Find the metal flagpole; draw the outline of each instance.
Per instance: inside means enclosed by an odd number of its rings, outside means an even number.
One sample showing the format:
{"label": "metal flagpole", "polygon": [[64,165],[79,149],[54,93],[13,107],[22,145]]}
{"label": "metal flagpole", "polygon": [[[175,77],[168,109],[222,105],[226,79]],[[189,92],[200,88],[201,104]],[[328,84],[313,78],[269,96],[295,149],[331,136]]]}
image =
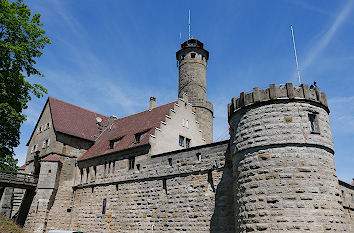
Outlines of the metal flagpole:
{"label": "metal flagpole", "polygon": [[190,20],[191,22],[190,17],[191,19],[190,14],[190,9],[189,11],[189,38],[188,39],[192,38],[191,37],[191,29]]}
{"label": "metal flagpole", "polygon": [[301,82],[299,68],[297,54],[296,49],[294,36],[293,27],[294,26],[290,25],[291,29],[293,43],[295,56],[297,68],[297,71],[299,84],[300,86]]}

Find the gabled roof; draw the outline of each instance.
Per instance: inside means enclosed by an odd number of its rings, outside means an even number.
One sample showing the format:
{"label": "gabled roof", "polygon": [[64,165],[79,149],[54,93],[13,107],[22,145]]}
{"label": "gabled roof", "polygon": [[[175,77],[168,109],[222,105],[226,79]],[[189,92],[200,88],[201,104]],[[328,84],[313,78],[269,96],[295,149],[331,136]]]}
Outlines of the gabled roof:
{"label": "gabled roof", "polygon": [[91,137],[98,134],[98,130],[96,118],[100,117],[102,120],[101,124],[107,124],[108,117],[103,115],[71,104],[54,98],[52,97],[48,97],[50,108],[54,129],[59,132],[85,139],[92,141],[95,141],[95,137]]}
{"label": "gabled roof", "polygon": [[[170,103],[156,107],[151,110],[148,110],[125,117],[121,118],[115,120],[112,125],[107,127],[99,137],[96,141],[96,143],[78,159],[79,161],[99,156],[104,154],[122,150],[133,147],[150,143],[149,142],[149,135],[154,134],[156,127],[160,127],[160,122],[165,120],[165,116],[169,114],[174,105],[178,101],[175,101]],[[144,133],[140,141],[141,142],[135,142],[135,133]],[[115,140],[120,139],[116,146],[112,149],[109,148],[111,140]]]}
{"label": "gabled roof", "polygon": [[29,140],[26,146],[28,146],[33,136],[47,104],[48,102],[52,119],[52,124],[55,130],[55,131],[81,138],[91,141],[95,141],[95,138],[91,136],[98,135],[98,130],[96,118],[100,117],[102,120],[101,124],[106,124],[108,120],[108,117],[103,115],[71,104],[54,98],[52,97],[48,97],[47,101],[43,108],[43,109]]}
{"label": "gabled roof", "polygon": [[60,156],[56,154],[50,154],[44,158],[41,159],[41,161],[48,162],[60,162],[61,164]]}

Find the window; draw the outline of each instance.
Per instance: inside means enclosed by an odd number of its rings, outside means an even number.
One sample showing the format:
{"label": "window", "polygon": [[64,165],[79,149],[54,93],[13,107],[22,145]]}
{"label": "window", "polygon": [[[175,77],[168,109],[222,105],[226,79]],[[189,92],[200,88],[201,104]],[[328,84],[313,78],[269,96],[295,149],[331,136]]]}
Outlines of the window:
{"label": "window", "polygon": [[50,139],[49,137],[46,141],[46,146],[49,147],[50,143]]}
{"label": "window", "polygon": [[118,143],[120,142],[123,137],[121,137],[117,139],[110,140],[109,144],[109,148],[111,149],[115,148]]}
{"label": "window", "polygon": [[170,166],[172,166],[172,158],[168,158],[169,167]]}
{"label": "window", "polygon": [[179,144],[180,146],[184,146],[184,137],[180,135],[179,138]]}
{"label": "window", "polygon": [[196,54],[195,53],[191,53],[191,58],[195,58]]}
{"label": "window", "polygon": [[186,148],[190,148],[191,139],[187,138],[186,139]]}
{"label": "window", "polygon": [[131,158],[129,158],[129,170],[130,170],[134,169],[135,161],[135,157]]}
{"label": "window", "polygon": [[136,166],[138,171],[139,170],[140,172],[140,164],[137,164]]}
{"label": "window", "polygon": [[48,173],[51,173],[51,169],[50,170],[49,168]]}
{"label": "window", "polygon": [[310,133],[320,133],[319,129],[318,120],[317,114],[310,114],[309,113],[308,118],[310,125]]}
{"label": "window", "polygon": [[143,138],[147,132],[148,131],[143,131],[145,132],[140,132],[135,134],[135,143],[140,143],[140,142]]}
{"label": "window", "polygon": [[50,123],[49,121],[46,125],[46,129],[49,129],[50,127]]}
{"label": "window", "polygon": [[43,150],[46,146],[46,141],[45,139],[42,143],[42,148]]}
{"label": "window", "polygon": [[201,153],[197,153],[196,155],[198,163],[199,162],[201,161]]}
{"label": "window", "polygon": [[167,195],[167,182],[165,178],[163,180],[163,189]]}
{"label": "window", "polygon": [[38,144],[35,144],[34,147],[34,151],[35,153],[38,149]]}
{"label": "window", "polygon": [[106,198],[103,199],[102,210],[102,214],[105,214],[106,212]]}

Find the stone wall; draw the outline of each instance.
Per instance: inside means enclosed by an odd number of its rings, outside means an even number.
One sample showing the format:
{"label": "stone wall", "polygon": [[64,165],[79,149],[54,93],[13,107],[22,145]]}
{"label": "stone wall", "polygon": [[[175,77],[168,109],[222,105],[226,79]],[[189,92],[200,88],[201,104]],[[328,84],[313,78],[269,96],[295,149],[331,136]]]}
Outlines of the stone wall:
{"label": "stone wall", "polygon": [[[229,160],[225,161],[227,155],[228,141],[152,156],[149,160],[141,160],[140,169],[129,170],[127,159],[116,161],[114,166],[100,165],[96,167],[96,176],[86,184],[76,186],[76,191],[72,223],[72,229],[81,230],[87,232],[122,232],[126,231],[135,232],[163,231],[170,232],[182,231],[193,232],[234,232],[233,223],[232,176],[232,171]],[[54,220],[48,223],[47,230],[62,228],[71,224],[62,218],[60,222]],[[106,201],[106,211],[102,214],[104,198]]]}
{"label": "stone wall", "polygon": [[342,204],[344,209],[344,213],[346,221],[346,224],[348,228],[348,232],[353,232],[354,230],[354,186],[340,180],[339,179],[340,191],[341,189]]}
{"label": "stone wall", "polygon": [[229,106],[229,121],[231,129],[230,150],[232,155],[234,174],[235,207],[236,231],[262,231],[267,232],[278,231],[282,232],[291,231],[311,231],[315,232],[334,231],[344,232],[346,229],[343,206],[341,204],[340,192],[333,159],[334,151],[325,96],[318,88],[310,89],[305,85],[298,87],[293,87],[291,83],[279,88],[271,84],[269,89],[262,90],[257,89],[252,93],[241,93],[240,98],[234,98]]}

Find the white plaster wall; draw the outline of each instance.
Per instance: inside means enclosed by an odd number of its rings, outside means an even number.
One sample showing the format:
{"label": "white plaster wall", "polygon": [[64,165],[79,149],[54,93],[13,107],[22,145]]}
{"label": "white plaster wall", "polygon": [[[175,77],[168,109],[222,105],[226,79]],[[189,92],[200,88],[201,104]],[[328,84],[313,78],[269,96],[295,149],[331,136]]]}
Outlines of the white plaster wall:
{"label": "white plaster wall", "polygon": [[[190,147],[207,144],[202,137],[202,133],[200,130],[199,124],[196,120],[195,115],[192,110],[192,106],[184,100],[180,99],[178,101],[178,105],[174,105],[174,111],[170,111],[169,117],[171,118],[166,117],[165,122],[166,124],[161,123],[159,129],[155,129],[155,135],[150,137],[150,141],[151,147],[150,154],[152,155],[186,148],[179,145],[179,135],[191,139]],[[182,125],[183,120],[188,121],[188,128]]]}

